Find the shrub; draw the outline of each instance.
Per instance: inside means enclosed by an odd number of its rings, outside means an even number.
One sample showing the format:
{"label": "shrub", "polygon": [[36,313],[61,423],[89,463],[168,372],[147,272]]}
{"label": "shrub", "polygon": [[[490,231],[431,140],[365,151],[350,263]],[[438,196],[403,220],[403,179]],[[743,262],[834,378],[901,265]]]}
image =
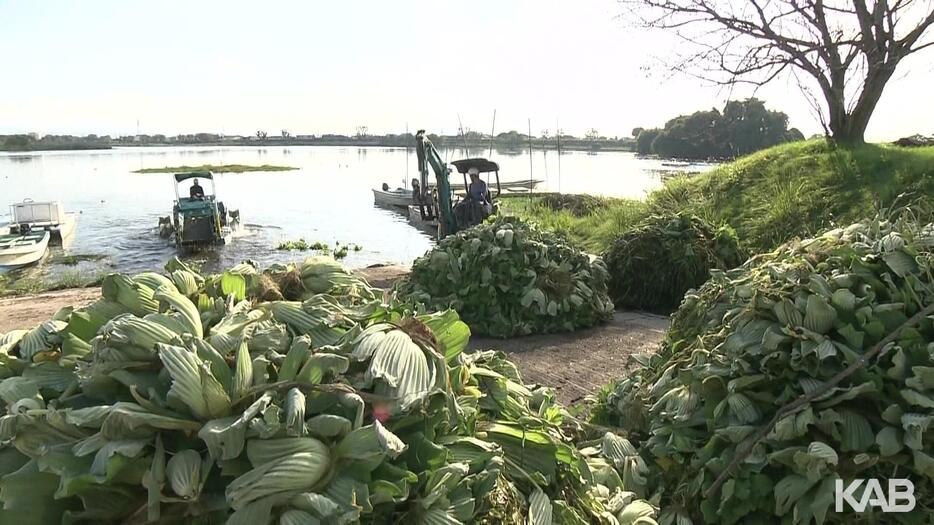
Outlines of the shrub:
{"label": "shrub", "polygon": [[641,225],[624,233],[616,239],[603,256],[610,274],[610,295],[617,307],[631,308],[660,313],[668,313],[677,308],[686,292],[703,284],[709,278],[711,269],[728,269],[740,264],[743,258],[734,232],[728,228],[716,229],[696,216],[682,215],[653,215]]}

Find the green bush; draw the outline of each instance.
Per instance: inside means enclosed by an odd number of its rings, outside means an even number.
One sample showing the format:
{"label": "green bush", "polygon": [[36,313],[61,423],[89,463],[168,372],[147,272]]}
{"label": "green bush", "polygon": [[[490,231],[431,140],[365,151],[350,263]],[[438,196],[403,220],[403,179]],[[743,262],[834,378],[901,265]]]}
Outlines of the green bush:
{"label": "green bush", "polygon": [[[906,219],[865,221],[752,258],[741,267],[717,274],[695,293],[690,293],[674,316],[663,348],[640,369],[604,391],[595,414],[599,422],[619,426],[641,452],[637,473],[648,478],[648,490],[660,496],[660,506],[699,523],[833,523],[851,522],[856,515],[829,512],[837,480],[907,478],[913,482],[919,507],[934,498],[931,480],[934,468],[934,358],[934,225]],[[871,508],[859,517],[859,523],[902,522]],[[732,463],[734,467],[718,488],[714,482]],[[797,410],[784,411],[791,402],[799,403]],[[660,523],[671,523],[672,516],[661,515]],[[922,518],[926,512],[919,508],[913,516]]]}
{"label": "green bush", "polygon": [[683,214],[652,215],[643,224],[624,233],[616,239],[603,256],[610,274],[609,294],[617,306],[667,314],[677,308],[686,292],[703,284],[709,278],[711,269],[727,269],[741,264],[743,257],[734,232],[728,228],[716,229],[699,218]]}
{"label": "green bush", "polygon": [[607,321],[612,314],[613,306],[607,295],[607,274],[603,262],[568,245],[561,237],[515,217],[499,216],[493,220],[445,238],[429,253],[415,261],[409,276],[398,285],[397,290],[405,301],[433,310],[439,307],[455,309],[475,333],[501,337],[574,330]]}

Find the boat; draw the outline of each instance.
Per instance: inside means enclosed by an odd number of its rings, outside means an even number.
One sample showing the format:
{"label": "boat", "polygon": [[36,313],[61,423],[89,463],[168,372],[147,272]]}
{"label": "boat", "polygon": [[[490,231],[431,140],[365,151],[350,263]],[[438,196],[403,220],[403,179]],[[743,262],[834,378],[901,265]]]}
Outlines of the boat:
{"label": "boat", "polygon": [[413,203],[413,195],[411,190],[401,188],[397,188],[393,190],[374,189],[373,188],[374,202],[377,206],[406,208]]}
{"label": "boat", "polygon": [[35,232],[43,230],[50,232],[50,239],[53,244],[65,244],[71,237],[75,230],[77,219],[76,213],[66,213],[63,207],[59,201],[44,201],[38,202],[26,198],[23,202],[12,204],[11,209],[12,220],[8,228],[8,233],[13,234]]}
{"label": "boat", "polygon": [[[178,251],[194,251],[212,245],[223,245],[228,243],[240,224],[239,210],[228,210],[224,203],[217,198],[214,174],[210,172],[188,172],[173,174],[175,197],[172,216],[159,218],[159,235],[166,238],[174,236]],[[189,197],[184,197],[179,190],[180,183],[193,179],[193,184],[189,191]],[[210,181],[210,190],[206,192],[198,183],[198,178]]]}
{"label": "boat", "polygon": [[50,231],[40,229],[33,231],[23,228],[23,233],[14,233],[0,236],[0,269],[13,269],[36,263],[46,254],[51,235]]}

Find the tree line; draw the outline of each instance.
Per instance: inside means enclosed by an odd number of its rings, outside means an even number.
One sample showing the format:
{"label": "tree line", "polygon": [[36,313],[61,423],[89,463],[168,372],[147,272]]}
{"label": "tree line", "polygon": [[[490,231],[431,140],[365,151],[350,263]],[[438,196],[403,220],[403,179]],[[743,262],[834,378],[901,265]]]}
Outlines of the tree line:
{"label": "tree line", "polygon": [[663,128],[636,128],[631,132],[636,140],[636,151],[641,154],[655,154],[663,157],[693,159],[733,158],[785,142],[805,139],[803,135],[797,128],[788,128],[788,117],[784,112],[768,110],[760,99],[750,98],[745,100],[729,101],[722,110],[713,109],[676,117],[668,121]]}

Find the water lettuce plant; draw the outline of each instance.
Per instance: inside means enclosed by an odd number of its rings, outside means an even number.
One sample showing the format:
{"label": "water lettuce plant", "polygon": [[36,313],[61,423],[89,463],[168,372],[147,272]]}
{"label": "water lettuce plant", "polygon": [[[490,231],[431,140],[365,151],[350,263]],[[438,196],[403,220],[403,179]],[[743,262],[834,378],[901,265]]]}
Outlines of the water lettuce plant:
{"label": "water lettuce plant", "polygon": [[415,261],[410,274],[396,287],[403,300],[430,310],[455,309],[475,333],[500,337],[576,330],[604,322],[611,317],[614,307],[607,294],[607,271],[601,259],[587,254],[567,244],[564,239],[516,217],[498,216],[492,220],[445,238],[430,252]]}
{"label": "water lettuce plant", "polygon": [[[383,295],[330,259],[310,258],[299,265],[278,265],[263,272],[245,263],[216,275],[202,276],[176,259],[168,263],[164,274],[112,275],[104,279],[101,298],[89,306],[63,309],[38,326],[0,335],[0,521],[30,524],[87,523],[176,523],[281,524],[410,523],[655,524],[656,506],[642,498],[644,487],[615,470],[632,459],[631,444],[611,434],[577,448],[571,437],[580,429],[547,389],[524,385],[515,366],[497,352],[464,353],[471,332],[454,311],[414,314],[399,303],[383,301]],[[263,298],[286,279],[294,280],[296,300],[267,300]]]}
{"label": "water lettuce plant", "polygon": [[[841,523],[850,522],[921,523],[930,517],[934,471],[934,315],[934,225],[919,223],[906,212],[896,219],[865,221],[783,246],[774,252],[753,257],[739,268],[720,273],[687,297],[674,315],[663,349],[646,360],[644,367],[605,390],[595,411],[596,420],[623,428],[639,451],[638,468],[664,509],[659,522],[700,523]],[[833,513],[837,480],[847,486],[856,479],[909,478],[914,484],[918,506],[914,513],[883,515],[878,507],[870,507],[865,514]]]}

